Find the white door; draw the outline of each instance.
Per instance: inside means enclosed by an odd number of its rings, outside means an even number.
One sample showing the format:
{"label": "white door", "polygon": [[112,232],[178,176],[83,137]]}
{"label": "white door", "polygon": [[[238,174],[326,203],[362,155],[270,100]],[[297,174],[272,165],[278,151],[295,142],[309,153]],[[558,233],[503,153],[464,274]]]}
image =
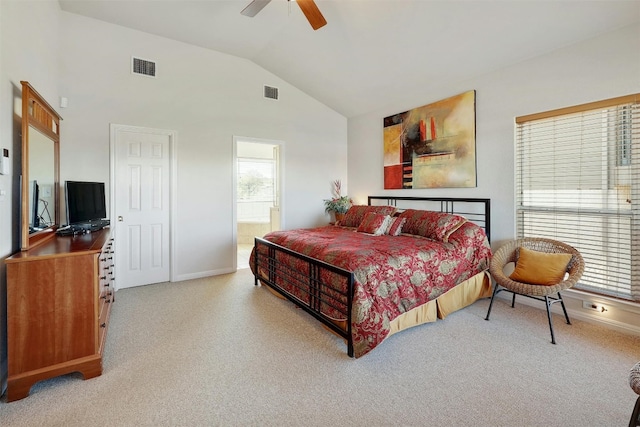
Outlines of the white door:
{"label": "white door", "polygon": [[169,281],[171,276],[170,263],[170,230],[171,208],[170,204],[172,140],[174,132],[128,126],[112,125],[113,156],[112,197],[113,203],[111,223],[115,228],[117,287],[122,288]]}

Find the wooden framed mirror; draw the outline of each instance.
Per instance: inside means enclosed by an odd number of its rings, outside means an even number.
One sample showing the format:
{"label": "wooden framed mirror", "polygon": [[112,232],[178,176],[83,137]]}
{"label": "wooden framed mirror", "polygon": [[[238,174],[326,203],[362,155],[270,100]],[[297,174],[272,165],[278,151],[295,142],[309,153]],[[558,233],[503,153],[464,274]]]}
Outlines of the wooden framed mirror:
{"label": "wooden framed mirror", "polygon": [[21,249],[25,251],[53,237],[59,225],[60,208],[59,193],[59,159],[60,125],[61,118],[57,113],[27,81],[21,81],[22,87],[22,171],[21,194]]}

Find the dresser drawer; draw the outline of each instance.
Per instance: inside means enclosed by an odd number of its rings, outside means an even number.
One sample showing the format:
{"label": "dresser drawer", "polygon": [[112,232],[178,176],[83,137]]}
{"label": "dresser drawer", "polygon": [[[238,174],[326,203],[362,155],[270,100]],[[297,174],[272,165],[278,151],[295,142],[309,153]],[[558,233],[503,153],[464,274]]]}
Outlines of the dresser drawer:
{"label": "dresser drawer", "polygon": [[109,290],[101,297],[100,296],[99,311],[100,314],[98,320],[98,332],[99,354],[102,354],[107,332],[110,314],[113,298],[113,291]]}

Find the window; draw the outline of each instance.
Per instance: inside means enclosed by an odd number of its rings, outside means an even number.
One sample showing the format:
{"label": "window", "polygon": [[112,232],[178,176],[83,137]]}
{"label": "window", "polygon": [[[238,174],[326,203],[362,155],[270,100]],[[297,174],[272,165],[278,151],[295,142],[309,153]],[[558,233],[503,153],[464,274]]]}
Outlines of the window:
{"label": "window", "polygon": [[237,185],[238,221],[243,222],[270,222],[270,208],[275,204],[275,186],[274,186],[276,171],[275,172],[276,161],[272,159],[246,158],[238,158],[238,178]]}
{"label": "window", "polygon": [[628,96],[516,118],[516,183],[517,237],[544,237],[563,241],[575,247],[582,253],[585,263],[585,273],[576,288],[625,299],[640,301],[640,94]]}

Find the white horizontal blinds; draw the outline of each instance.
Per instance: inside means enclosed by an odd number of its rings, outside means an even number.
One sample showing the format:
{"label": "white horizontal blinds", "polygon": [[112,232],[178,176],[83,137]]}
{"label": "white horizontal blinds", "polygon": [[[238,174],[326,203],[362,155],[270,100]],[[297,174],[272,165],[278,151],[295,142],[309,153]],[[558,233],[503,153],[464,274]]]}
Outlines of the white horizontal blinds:
{"label": "white horizontal blinds", "polygon": [[577,288],[626,299],[640,300],[640,246],[637,235],[640,218],[640,107],[636,95],[524,117],[516,118],[516,175],[517,197],[517,237],[544,237],[563,241],[577,248],[585,259],[585,272]]}

